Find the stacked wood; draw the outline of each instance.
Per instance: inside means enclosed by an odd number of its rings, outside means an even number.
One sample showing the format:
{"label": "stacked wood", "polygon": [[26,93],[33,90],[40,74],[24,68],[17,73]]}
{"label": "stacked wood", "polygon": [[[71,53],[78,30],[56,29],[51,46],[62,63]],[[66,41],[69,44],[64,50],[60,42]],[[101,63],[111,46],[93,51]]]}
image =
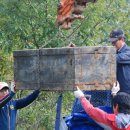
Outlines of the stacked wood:
{"label": "stacked wood", "polygon": [[58,10],[57,21],[58,26],[59,26],[64,29],[68,29],[72,27],[71,26],[72,22],[76,19],[82,19],[85,17],[82,14],[85,9],[87,5],[87,3],[91,2],[94,3],[97,1],[95,0],[61,0],[58,6]]}

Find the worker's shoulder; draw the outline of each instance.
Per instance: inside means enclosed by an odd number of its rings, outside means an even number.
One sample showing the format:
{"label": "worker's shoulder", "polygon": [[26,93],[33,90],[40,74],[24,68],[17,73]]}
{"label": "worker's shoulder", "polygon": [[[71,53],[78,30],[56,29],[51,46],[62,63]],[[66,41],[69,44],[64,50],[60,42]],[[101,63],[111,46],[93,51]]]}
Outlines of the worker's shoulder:
{"label": "worker's shoulder", "polygon": [[125,43],[123,47],[125,49],[130,49],[130,46],[129,45]]}
{"label": "worker's shoulder", "polygon": [[120,50],[121,53],[130,53],[130,45],[129,47],[126,43]]}
{"label": "worker's shoulder", "polygon": [[130,46],[126,44],[125,47],[126,49],[130,49]]}
{"label": "worker's shoulder", "polygon": [[124,51],[128,54],[130,54],[130,46],[127,45]]}

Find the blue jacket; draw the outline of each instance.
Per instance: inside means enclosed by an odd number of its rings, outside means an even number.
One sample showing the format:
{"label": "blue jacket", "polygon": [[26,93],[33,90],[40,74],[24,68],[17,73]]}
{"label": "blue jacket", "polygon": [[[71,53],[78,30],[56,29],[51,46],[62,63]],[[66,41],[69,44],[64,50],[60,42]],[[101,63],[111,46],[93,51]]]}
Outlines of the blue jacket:
{"label": "blue jacket", "polygon": [[117,51],[117,79],[120,85],[120,90],[121,92],[125,92],[130,93],[130,47],[125,44],[121,49]]}
{"label": "blue jacket", "polygon": [[5,99],[4,100],[1,104],[0,102],[0,130],[15,130],[16,124],[16,120],[17,110],[25,107],[31,103],[37,98],[39,94],[39,90],[35,90],[35,91],[26,97],[18,100],[11,100],[11,99],[14,95],[16,93],[11,92],[7,98]]}

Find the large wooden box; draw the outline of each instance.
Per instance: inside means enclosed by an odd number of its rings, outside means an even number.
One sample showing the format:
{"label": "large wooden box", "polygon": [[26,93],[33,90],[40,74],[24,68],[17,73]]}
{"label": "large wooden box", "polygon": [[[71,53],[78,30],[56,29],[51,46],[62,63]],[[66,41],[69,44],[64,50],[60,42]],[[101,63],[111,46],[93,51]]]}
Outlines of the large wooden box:
{"label": "large wooden box", "polygon": [[94,47],[90,46],[92,47],[85,47],[63,48],[47,48],[34,50],[30,50],[16,51],[12,54],[14,54],[14,78],[16,82],[17,89],[35,89],[41,87],[43,91],[44,90],[54,91],[53,90],[59,91],[70,90],[74,90],[76,85],[78,85],[81,89],[88,90],[95,90],[93,89],[103,90],[110,89],[112,84],[116,79],[116,50],[112,47]]}

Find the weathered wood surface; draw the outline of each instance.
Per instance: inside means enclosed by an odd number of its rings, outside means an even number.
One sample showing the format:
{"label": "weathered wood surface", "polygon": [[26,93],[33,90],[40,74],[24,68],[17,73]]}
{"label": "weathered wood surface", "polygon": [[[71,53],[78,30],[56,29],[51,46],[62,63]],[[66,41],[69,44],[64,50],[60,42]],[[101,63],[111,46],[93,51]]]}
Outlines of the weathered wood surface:
{"label": "weathered wood surface", "polygon": [[74,90],[76,85],[78,85],[81,89],[88,90],[95,90],[93,89],[103,90],[110,89],[112,85],[112,84],[116,79],[116,50],[112,47],[104,46],[106,47],[85,47],[63,48],[50,48],[52,49],[46,48],[37,50],[33,50],[15,51],[14,54],[14,77],[16,82],[17,88],[18,89],[35,89],[41,86],[42,90],[45,90],[51,91],[55,90],[59,91],[70,90]]}

